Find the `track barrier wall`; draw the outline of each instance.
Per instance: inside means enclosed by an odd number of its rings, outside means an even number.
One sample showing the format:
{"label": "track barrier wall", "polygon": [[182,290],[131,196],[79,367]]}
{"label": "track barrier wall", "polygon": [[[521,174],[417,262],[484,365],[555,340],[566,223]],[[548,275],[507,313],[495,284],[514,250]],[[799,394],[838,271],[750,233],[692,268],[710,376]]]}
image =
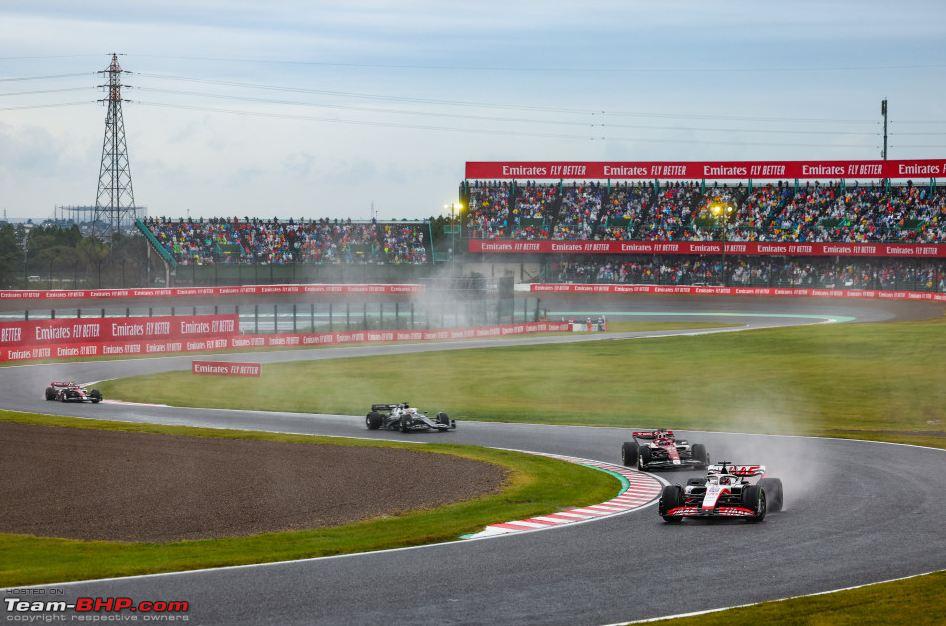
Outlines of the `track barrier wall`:
{"label": "track barrier wall", "polygon": [[170,288],[69,290],[0,290],[0,300],[115,300],[141,298],[163,298],[218,297],[255,295],[332,294],[415,294],[424,292],[424,286],[420,284],[325,284],[246,285],[236,286]]}
{"label": "track barrier wall", "polygon": [[[0,362],[107,356],[159,356],[180,353],[235,349],[305,347],[400,341],[435,341],[497,337],[546,332],[568,332],[569,324],[562,322],[527,322],[527,323],[433,330],[368,330],[344,332],[258,334],[220,333],[213,336],[165,339],[140,339],[133,341],[100,340],[63,343],[59,342],[3,348],[0,352]],[[96,321],[125,322],[121,317]],[[81,319],[69,319],[67,323],[87,323]],[[233,316],[201,316],[207,318]],[[140,323],[148,323],[143,318]]]}

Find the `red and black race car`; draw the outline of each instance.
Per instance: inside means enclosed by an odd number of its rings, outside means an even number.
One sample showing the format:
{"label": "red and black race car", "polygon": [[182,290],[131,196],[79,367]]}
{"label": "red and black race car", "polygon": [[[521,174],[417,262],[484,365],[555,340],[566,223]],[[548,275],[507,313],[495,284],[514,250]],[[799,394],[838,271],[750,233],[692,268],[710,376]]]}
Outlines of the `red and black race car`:
{"label": "red and black race car", "polygon": [[658,507],[658,513],[667,523],[678,523],[687,518],[740,518],[752,522],[762,522],[768,512],[779,512],[783,506],[783,487],[780,479],[766,476],[766,467],[761,465],[734,465],[727,461],[707,467],[707,477],[688,479],[686,486],[668,485],[663,489]]}
{"label": "red and black race car", "polygon": [[104,398],[98,389],[88,389],[74,382],[54,381],[49,384],[45,391],[45,399],[48,401],[75,402],[84,402],[99,403]]}
{"label": "red and black race car", "polygon": [[686,441],[676,439],[673,431],[665,428],[649,431],[633,431],[632,436],[635,441],[622,443],[622,461],[625,466],[636,467],[641,470],[684,468],[690,469],[694,468],[703,469],[711,462],[704,444],[690,444]]}

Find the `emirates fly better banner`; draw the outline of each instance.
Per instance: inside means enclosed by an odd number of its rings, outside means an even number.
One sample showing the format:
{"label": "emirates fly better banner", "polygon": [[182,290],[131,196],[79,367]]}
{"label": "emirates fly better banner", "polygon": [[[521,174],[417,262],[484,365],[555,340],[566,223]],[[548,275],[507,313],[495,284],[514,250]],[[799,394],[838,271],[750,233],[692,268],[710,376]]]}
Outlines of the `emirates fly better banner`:
{"label": "emirates fly better banner", "polygon": [[239,331],[239,320],[237,315],[206,315],[199,316],[123,317],[58,319],[0,323],[0,349],[42,346],[58,346],[64,344],[90,344],[123,341],[144,340],[184,340],[192,338],[229,337]]}
{"label": "emirates fly better banner", "polygon": [[946,244],[844,243],[741,242],[691,242],[544,240],[529,241],[515,240],[493,240],[471,239],[468,243],[468,251],[474,253],[549,254],[616,254],[721,255],[725,246],[725,254],[736,255],[886,257],[921,258],[946,258]]}
{"label": "emirates fly better banner", "polygon": [[535,161],[515,162],[466,162],[465,179],[511,179],[534,180],[544,179],[685,180],[710,179],[714,180],[737,179],[781,180],[792,179],[920,179],[946,176],[946,158],[938,159],[826,161],[711,161],[690,162],[668,161],[624,162],[615,161],[597,162]]}

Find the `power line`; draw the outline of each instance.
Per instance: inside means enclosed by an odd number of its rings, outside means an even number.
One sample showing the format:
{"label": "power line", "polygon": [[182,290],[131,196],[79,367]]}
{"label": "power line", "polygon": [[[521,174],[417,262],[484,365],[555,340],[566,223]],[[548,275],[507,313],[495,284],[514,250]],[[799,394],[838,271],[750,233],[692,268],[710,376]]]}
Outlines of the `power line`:
{"label": "power line", "polygon": [[545,106],[428,98],[318,89],[264,84],[139,72],[137,76],[161,80],[191,82],[221,86],[225,86],[274,91],[347,97],[351,98],[464,107],[492,108],[538,112],[582,114],[587,115],[640,117],[649,118],[726,120],[737,121],[846,123],[860,123],[876,125],[876,120],[862,119],[768,117],[731,115],[650,113]]}
{"label": "power line", "polygon": [[28,76],[0,78],[0,82],[9,82],[22,81],[39,80],[63,78],[73,77],[88,76],[94,75],[92,72],[83,72],[79,73],[75,73],[51,75]]}
{"label": "power line", "polygon": [[32,105],[25,105],[6,107],[0,108],[0,110],[5,111],[32,109],[48,108],[80,105],[87,104],[93,104],[97,102],[94,100],[90,100],[88,101],[79,101],[59,103],[42,104]]}
{"label": "power line", "polygon": [[9,96],[31,95],[68,92],[77,91],[86,91],[95,88],[90,86],[85,87],[79,87],[55,89],[43,90],[37,90],[14,92],[4,92],[0,93],[0,97]]}
{"label": "power line", "polygon": [[292,100],[284,100],[194,91],[172,90],[139,86],[138,91],[148,91],[161,93],[265,103],[312,107],[430,117],[442,117],[500,122],[540,124],[585,127],[627,128],[657,130],[711,132],[739,132],[757,134],[843,135],[877,136],[877,132],[853,131],[816,131],[769,129],[711,128],[687,127],[593,123],[556,120],[539,120],[532,118],[522,118],[458,114],[385,108],[316,103]]}
{"label": "power line", "polygon": [[873,66],[861,65],[822,67],[715,67],[611,67],[511,66],[443,65],[402,63],[398,64],[341,62],[297,59],[265,59],[257,58],[136,54],[135,57],[173,60],[294,65],[351,68],[382,69],[416,69],[440,71],[534,72],[580,73],[718,73],[831,72],[906,70],[924,70],[946,68],[946,63],[881,65]]}
{"label": "power line", "polygon": [[707,141],[685,139],[675,140],[671,139],[638,137],[626,137],[588,136],[548,133],[523,132],[495,129],[476,129],[363,120],[355,120],[332,117],[322,117],[280,113],[272,113],[190,105],[143,101],[138,100],[138,104],[149,106],[263,117],[278,119],[288,119],[314,121],[350,125],[464,133],[509,136],[524,136],[589,141],[623,141],[653,143],[676,143],[718,145],[761,146],[780,146],[834,148],[862,148],[869,147],[862,144],[821,144],[799,143]]}

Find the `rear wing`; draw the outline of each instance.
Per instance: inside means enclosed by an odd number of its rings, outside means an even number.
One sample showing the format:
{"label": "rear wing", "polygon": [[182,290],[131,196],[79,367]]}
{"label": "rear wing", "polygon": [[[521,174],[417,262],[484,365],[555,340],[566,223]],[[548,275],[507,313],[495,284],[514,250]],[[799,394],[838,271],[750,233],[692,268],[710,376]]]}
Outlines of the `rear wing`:
{"label": "rear wing", "polygon": [[371,411],[391,411],[401,405],[398,404],[371,404]]}
{"label": "rear wing", "polygon": [[707,474],[729,474],[734,476],[745,477],[760,476],[765,474],[766,469],[764,465],[736,465],[726,462],[707,466]]}
{"label": "rear wing", "polygon": [[54,381],[50,382],[49,386],[54,387],[69,387],[73,385],[73,383],[68,381]]}
{"label": "rear wing", "polygon": [[[632,437],[636,439],[645,439],[650,440],[654,439],[657,435],[659,431],[632,431]],[[672,430],[666,430],[663,434],[672,438],[674,434]]]}

